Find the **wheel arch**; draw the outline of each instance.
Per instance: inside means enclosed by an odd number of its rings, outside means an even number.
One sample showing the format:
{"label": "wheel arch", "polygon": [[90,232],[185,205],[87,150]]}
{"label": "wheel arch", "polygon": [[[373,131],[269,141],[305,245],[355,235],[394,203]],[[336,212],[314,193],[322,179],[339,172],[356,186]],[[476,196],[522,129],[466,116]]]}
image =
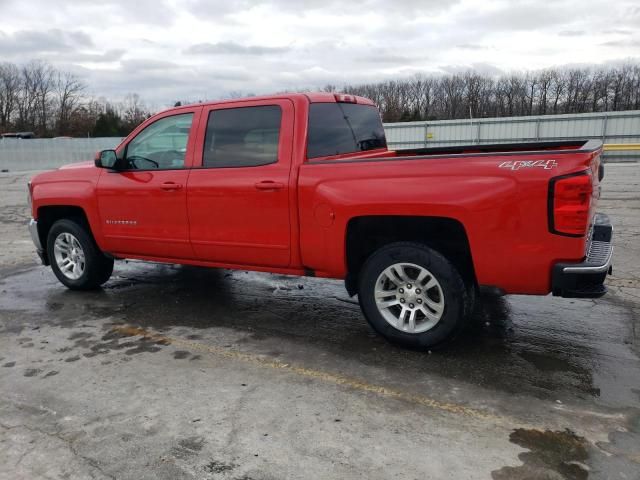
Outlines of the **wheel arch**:
{"label": "wheel arch", "polygon": [[82,207],[75,205],[48,205],[38,207],[37,211],[38,227],[38,235],[43,246],[44,262],[47,266],[50,262],[49,255],[47,251],[47,238],[50,230],[54,223],[59,220],[64,219],[74,220],[86,228],[90,236],[95,239],[93,235],[88,217],[85,211]]}
{"label": "wheel arch", "polygon": [[345,257],[347,273],[345,283],[348,293],[352,296],[356,294],[360,270],[369,256],[380,248],[391,243],[406,241],[422,243],[437,251],[449,259],[458,270],[468,285],[477,285],[471,249],[467,233],[461,221],[448,217],[422,216],[372,215],[374,216],[359,216],[350,219],[347,225],[345,237]]}

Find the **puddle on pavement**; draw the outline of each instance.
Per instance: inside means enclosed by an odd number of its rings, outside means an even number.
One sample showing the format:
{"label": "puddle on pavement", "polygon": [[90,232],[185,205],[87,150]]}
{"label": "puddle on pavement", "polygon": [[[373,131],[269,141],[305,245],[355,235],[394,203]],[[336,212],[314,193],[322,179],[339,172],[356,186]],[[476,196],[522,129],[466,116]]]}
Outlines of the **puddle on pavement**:
{"label": "puddle on pavement", "polygon": [[589,468],[585,463],[589,458],[587,441],[569,430],[561,431],[544,431],[532,429],[516,429],[510,435],[510,441],[529,450],[518,455],[523,465],[514,467],[506,466],[492,473],[492,479],[497,480],[550,480],[554,479],[579,480],[587,480],[589,473]]}

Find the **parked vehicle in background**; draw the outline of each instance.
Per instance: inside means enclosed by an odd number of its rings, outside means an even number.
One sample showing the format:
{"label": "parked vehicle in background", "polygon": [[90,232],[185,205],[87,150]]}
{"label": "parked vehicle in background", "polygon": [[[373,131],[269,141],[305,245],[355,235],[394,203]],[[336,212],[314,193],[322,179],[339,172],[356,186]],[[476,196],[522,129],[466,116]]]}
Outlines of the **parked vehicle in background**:
{"label": "parked vehicle in background", "polygon": [[15,132],[11,133],[4,133],[0,134],[0,138],[10,138],[25,139],[29,139],[36,138],[36,135],[32,132]]}
{"label": "parked vehicle in background", "polygon": [[177,107],[148,118],[115,149],[101,151],[94,162],[72,165],[35,176],[29,185],[32,215],[30,231],[44,264],[49,264],[60,281],[71,289],[97,288],[110,278],[115,259],[132,258],[163,262],[344,279],[349,295],[357,294],[364,315],[375,330],[393,342],[414,348],[430,348],[454,337],[466,324],[478,289],[504,294],[558,295],[565,297],[598,297],[607,292],[603,282],[611,267],[611,226],[606,216],[595,213],[604,168],[600,161],[601,141],[587,141],[474,146],[388,151],[379,112],[370,100],[350,95],[317,93],[279,95]]}

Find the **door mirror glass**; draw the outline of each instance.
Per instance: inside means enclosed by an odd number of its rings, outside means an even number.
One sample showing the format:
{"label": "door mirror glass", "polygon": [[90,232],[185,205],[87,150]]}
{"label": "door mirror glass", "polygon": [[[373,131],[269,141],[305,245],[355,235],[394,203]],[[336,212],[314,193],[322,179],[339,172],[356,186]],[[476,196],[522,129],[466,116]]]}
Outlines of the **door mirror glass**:
{"label": "door mirror glass", "polygon": [[96,167],[103,168],[108,168],[110,169],[115,168],[117,161],[117,155],[115,150],[110,149],[106,150],[102,150],[96,155],[95,162]]}

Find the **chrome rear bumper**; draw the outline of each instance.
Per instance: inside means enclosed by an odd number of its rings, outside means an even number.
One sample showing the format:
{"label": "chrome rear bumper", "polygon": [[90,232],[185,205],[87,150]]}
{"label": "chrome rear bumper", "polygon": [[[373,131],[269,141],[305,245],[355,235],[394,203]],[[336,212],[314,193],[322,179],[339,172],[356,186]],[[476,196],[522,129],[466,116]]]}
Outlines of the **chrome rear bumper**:
{"label": "chrome rear bumper", "polygon": [[607,274],[611,274],[613,253],[612,236],[613,229],[607,216],[603,214],[596,214],[590,240],[587,250],[587,254],[584,261],[579,263],[559,263],[554,266],[552,277],[552,291],[553,295],[569,298],[594,298],[601,297],[607,292],[607,288],[604,284]]}

